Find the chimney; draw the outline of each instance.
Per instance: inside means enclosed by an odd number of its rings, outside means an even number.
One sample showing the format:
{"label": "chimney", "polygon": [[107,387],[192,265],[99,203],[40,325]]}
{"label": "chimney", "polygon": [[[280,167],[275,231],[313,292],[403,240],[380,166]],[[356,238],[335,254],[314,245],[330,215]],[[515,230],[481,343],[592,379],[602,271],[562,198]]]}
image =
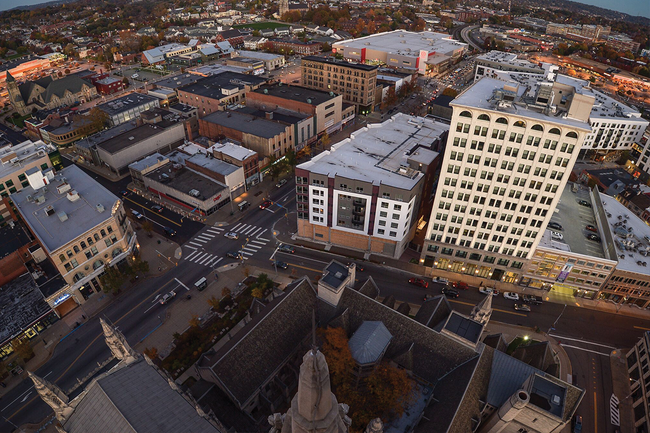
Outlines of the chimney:
{"label": "chimney", "polygon": [[273,118],[273,113],[272,111],[270,112],[266,112],[265,115],[266,119],[272,120]]}

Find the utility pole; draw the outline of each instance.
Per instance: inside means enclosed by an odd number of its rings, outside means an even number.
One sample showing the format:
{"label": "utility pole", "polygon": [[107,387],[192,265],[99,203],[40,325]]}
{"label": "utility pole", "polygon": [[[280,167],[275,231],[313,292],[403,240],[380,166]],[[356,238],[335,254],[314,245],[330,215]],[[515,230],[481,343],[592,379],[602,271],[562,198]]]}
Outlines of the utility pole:
{"label": "utility pole", "polygon": [[555,330],[555,327],[557,323],[563,314],[567,306],[567,304],[565,304],[563,309],[556,319],[553,324],[549,329],[547,333],[548,334],[549,334],[551,330]]}

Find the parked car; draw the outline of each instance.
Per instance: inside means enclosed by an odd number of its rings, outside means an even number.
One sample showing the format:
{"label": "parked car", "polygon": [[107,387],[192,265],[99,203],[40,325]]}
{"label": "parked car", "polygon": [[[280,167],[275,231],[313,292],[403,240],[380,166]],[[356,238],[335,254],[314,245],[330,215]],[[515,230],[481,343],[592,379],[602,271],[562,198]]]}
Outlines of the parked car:
{"label": "parked car", "polygon": [[481,286],[480,288],[479,286],[479,292],[486,295],[490,295],[495,296],[499,294],[500,292],[494,288],[486,287]]}
{"label": "parked car", "polygon": [[144,216],[138,212],[134,210],[131,211],[133,215],[136,219],[141,220],[145,217]]}
{"label": "parked car", "polygon": [[151,209],[159,213],[162,213],[164,209],[162,206],[157,205],[153,205]]}
{"label": "parked car", "polygon": [[436,277],[431,280],[435,283],[437,283],[447,285],[449,284],[449,280],[446,278],[438,277]]}
{"label": "parked car", "polygon": [[163,296],[160,301],[160,305],[161,303],[163,305],[167,303],[176,296],[176,293],[172,291],[164,295]]}
{"label": "parked car", "polygon": [[[365,270],[363,265],[359,263],[354,263],[356,268],[357,271],[362,272]],[[347,266],[350,267],[353,263],[347,263]]]}
{"label": "parked car", "polygon": [[562,230],[563,230],[563,226],[558,223],[554,222],[549,222],[547,226],[549,229]]}
{"label": "parked car", "polygon": [[129,191],[123,190],[124,191],[120,191],[120,195],[123,196],[127,196],[129,193]]}
{"label": "parked car", "polygon": [[531,311],[530,306],[526,304],[515,303],[514,305],[514,309],[518,311],[522,311],[529,312]]}
{"label": "parked car", "polygon": [[589,240],[597,242],[601,242],[601,237],[593,233],[591,233],[586,236]]}
{"label": "parked car", "polygon": [[273,262],[273,266],[274,266],[281,269],[287,269],[289,265],[286,263],[281,261],[277,261],[277,260]]}
{"label": "parked car", "polygon": [[235,252],[230,251],[226,253],[226,257],[235,259],[239,259],[240,257],[239,251]]}
{"label": "parked car", "polygon": [[282,179],[276,184],[276,188],[280,188],[286,184],[287,183],[287,179]]}
{"label": "parked car", "polygon": [[588,201],[580,199],[581,200],[577,200],[578,204],[585,207],[592,208],[591,203],[588,202]]}
{"label": "parked car", "polygon": [[596,233],[598,232],[597,228],[593,225],[588,225],[584,228],[586,228],[586,230]]}
{"label": "parked car", "polygon": [[576,414],[573,420],[573,428],[572,432],[575,433],[581,433],[582,429],[582,416]]}
{"label": "parked car", "polygon": [[295,253],[295,249],[293,246],[285,244],[281,244],[278,248],[279,251],[286,253],[294,254]]}
{"label": "parked car", "polygon": [[239,238],[239,237],[238,233],[234,232],[228,232],[223,236],[229,239],[233,239],[235,240]]}
{"label": "parked car", "polygon": [[428,288],[428,282],[420,278],[411,278],[407,281],[411,284],[425,288]]}
{"label": "parked car", "polygon": [[454,289],[449,287],[450,286],[446,286],[442,288],[441,293],[445,295],[447,297],[453,298],[457,298],[459,297],[459,293],[458,291]]}
{"label": "parked car", "polygon": [[523,295],[522,298],[524,303],[532,305],[541,305],[542,303],[542,299],[537,297],[533,295]]}
{"label": "parked car", "polygon": [[504,292],[504,298],[512,300],[517,301],[519,300],[519,296],[517,293],[511,292]]}
{"label": "parked car", "polygon": [[260,209],[265,209],[272,205],[271,201],[267,200],[264,200],[259,206]]}
{"label": "parked car", "polygon": [[453,282],[452,285],[453,288],[458,290],[462,289],[463,290],[468,290],[469,288],[469,287],[466,282],[458,281],[457,282]]}
{"label": "parked car", "polygon": [[164,233],[168,236],[174,236],[176,235],[176,231],[171,228],[167,226],[164,226],[163,229]]}
{"label": "parked car", "polygon": [[559,240],[563,240],[563,234],[556,231],[551,231],[551,238],[554,238]]}

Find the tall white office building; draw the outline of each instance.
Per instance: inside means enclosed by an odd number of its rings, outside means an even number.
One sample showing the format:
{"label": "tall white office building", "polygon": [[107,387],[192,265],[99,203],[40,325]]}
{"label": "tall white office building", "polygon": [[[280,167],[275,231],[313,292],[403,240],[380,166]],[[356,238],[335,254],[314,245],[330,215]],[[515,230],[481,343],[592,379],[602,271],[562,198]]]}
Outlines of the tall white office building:
{"label": "tall white office building", "polygon": [[591,88],[580,88],[560,82],[540,80],[529,86],[513,81],[508,82],[486,77],[476,82],[457,97],[451,104],[453,111],[451,126],[421,258],[424,265],[436,269],[513,283],[518,281],[522,269],[531,257],[556,206],[586,136],[591,130],[588,120],[595,98]]}

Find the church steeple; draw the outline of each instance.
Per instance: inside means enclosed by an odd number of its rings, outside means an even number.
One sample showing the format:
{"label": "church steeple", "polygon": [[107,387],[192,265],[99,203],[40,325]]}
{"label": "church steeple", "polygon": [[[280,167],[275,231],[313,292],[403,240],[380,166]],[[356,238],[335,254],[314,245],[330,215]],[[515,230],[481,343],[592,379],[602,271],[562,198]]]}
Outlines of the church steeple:
{"label": "church steeple", "polygon": [[492,313],[492,292],[488,293],[483,300],[473,308],[470,314],[471,319],[484,325],[488,323]]}
{"label": "church steeple", "polygon": [[9,71],[7,71],[6,74],[6,83],[15,82],[15,78],[11,75]]}
{"label": "church steeple", "polygon": [[12,105],[16,111],[23,115],[26,114],[27,110],[26,106],[19,88],[18,84],[13,76],[12,76],[8,70],[6,73],[6,82],[9,99]]}
{"label": "church steeple", "polygon": [[70,398],[57,386],[31,372],[27,372],[34,384],[35,388],[41,397],[43,401],[49,405],[53,409],[58,420],[63,423],[68,416],[74,411],[68,404]]}
{"label": "church steeple", "polygon": [[106,343],[115,357],[116,358],[121,361],[125,361],[127,364],[132,362],[139,358],[140,355],[132,349],[121,332],[110,325],[102,318],[99,319],[102,326],[105,337]]}

